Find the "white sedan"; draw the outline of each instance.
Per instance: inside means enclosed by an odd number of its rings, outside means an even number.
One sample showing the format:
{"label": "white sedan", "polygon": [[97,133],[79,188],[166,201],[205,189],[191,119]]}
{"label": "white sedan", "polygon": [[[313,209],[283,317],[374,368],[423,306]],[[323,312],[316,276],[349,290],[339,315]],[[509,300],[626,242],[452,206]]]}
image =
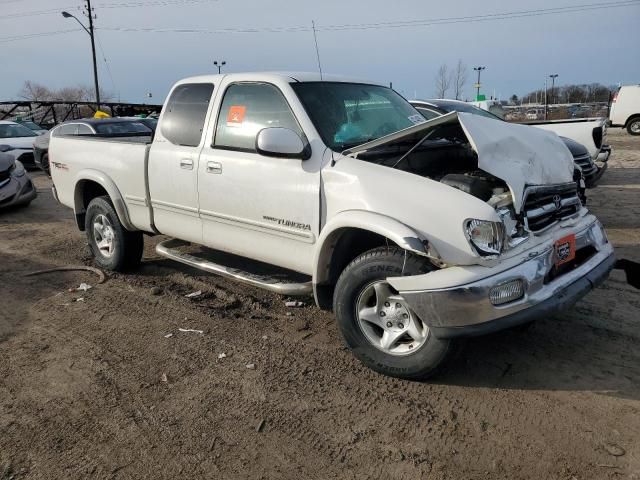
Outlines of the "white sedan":
{"label": "white sedan", "polygon": [[35,167],[33,152],[33,144],[34,140],[38,135],[30,129],[18,123],[11,121],[0,121],[0,145],[10,145],[13,149],[5,153],[13,156],[17,160],[18,160],[27,168],[31,168]]}

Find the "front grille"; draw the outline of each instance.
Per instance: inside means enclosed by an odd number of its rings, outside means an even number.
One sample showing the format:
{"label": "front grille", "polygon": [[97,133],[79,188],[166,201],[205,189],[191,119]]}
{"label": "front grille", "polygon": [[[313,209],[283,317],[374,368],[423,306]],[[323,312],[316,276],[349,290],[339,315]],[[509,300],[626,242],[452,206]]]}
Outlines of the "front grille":
{"label": "front grille", "polygon": [[575,183],[569,183],[567,184],[529,187],[525,192],[524,213],[527,228],[533,232],[538,232],[553,225],[562,220],[572,216],[580,210],[581,204]]}
{"label": "front grille", "polygon": [[573,158],[575,163],[580,166],[585,177],[587,177],[593,174],[597,171],[597,167],[590,156],[587,152],[585,155]]}

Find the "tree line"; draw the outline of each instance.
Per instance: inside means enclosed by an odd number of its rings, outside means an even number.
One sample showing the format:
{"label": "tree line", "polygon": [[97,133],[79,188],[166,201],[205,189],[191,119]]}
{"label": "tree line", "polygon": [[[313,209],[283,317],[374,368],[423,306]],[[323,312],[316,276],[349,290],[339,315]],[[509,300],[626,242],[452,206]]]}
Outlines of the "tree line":
{"label": "tree line", "polygon": [[[95,92],[94,88],[82,85],[71,87],[65,87],[58,89],[51,89],[39,83],[29,81],[25,81],[23,86],[18,94],[20,98],[29,101],[50,101],[73,102],[90,102],[95,100]],[[107,102],[112,101],[112,96],[108,93],[101,90],[100,94],[102,101]]]}
{"label": "tree line", "polygon": [[[610,97],[617,88],[616,86],[608,86],[598,83],[592,83],[590,84],[570,84],[547,89],[547,99],[549,104],[560,103],[584,103],[609,102]],[[521,98],[514,94],[509,98],[512,104],[545,103],[545,93],[544,89],[538,89],[528,93]]]}

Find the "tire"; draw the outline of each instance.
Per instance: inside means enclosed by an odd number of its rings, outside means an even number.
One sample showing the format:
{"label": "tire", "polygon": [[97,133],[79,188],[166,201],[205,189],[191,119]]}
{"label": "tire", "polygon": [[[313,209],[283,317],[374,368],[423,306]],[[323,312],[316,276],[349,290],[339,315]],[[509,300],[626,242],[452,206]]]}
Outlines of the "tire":
{"label": "tire", "polygon": [[631,119],[627,125],[627,132],[631,135],[637,136],[640,135],[640,117],[636,117]]}
{"label": "tire", "polygon": [[[415,380],[425,379],[436,374],[453,351],[454,343],[450,340],[437,338],[409,307],[401,296],[394,292],[385,279],[390,276],[415,275],[429,272],[434,269],[426,260],[398,248],[381,247],[365,252],[350,263],[339,277],[334,294],[334,310],[339,328],[347,345],[355,356],[366,366],[375,371],[390,376]],[[385,349],[385,334],[388,342],[399,334],[397,341]],[[380,322],[378,317],[386,319]],[[371,299],[372,291],[375,298]]]}
{"label": "tire", "polygon": [[140,263],[143,249],[143,235],[140,231],[133,232],[126,230],[121,224],[113,206],[107,196],[95,197],[88,205],[85,220],[85,230],[90,248],[97,266],[112,271],[124,271],[134,268]]}

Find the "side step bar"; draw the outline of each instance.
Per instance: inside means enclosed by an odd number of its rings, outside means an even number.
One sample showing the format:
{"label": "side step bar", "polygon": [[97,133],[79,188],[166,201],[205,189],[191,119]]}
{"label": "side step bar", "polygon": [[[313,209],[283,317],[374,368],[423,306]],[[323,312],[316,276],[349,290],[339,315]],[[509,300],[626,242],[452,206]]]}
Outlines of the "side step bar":
{"label": "side step bar", "polygon": [[274,278],[265,277],[242,271],[238,269],[226,267],[201,258],[196,257],[187,253],[183,253],[176,250],[177,247],[188,245],[190,243],[175,239],[170,239],[157,244],[155,250],[159,255],[195,268],[229,278],[239,282],[267,290],[278,294],[294,296],[309,295],[313,293],[312,282],[298,283],[288,283],[282,282]]}

